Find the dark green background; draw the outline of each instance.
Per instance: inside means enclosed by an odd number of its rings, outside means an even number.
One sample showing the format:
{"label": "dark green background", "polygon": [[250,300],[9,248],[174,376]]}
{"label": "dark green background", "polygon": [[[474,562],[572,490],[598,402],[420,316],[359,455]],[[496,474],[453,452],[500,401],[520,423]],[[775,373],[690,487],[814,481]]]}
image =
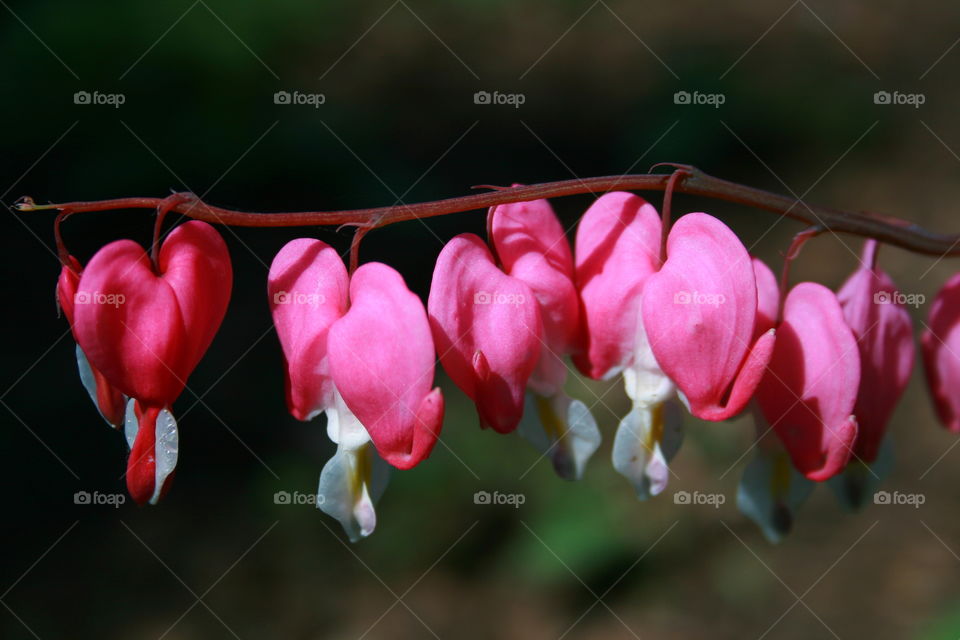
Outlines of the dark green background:
{"label": "dark green background", "polygon": [[[350,236],[331,229],[225,231],[236,271],[230,314],[179,403],[181,458],[173,489],[161,507],[76,507],[74,491],[123,492],[124,445],[97,417],[76,377],[72,342],[54,304],[55,262],[50,214],[7,214],[0,237],[4,284],[1,465],[4,482],[0,636],[54,638],[357,638],[460,638],[706,638],[947,638],[960,634],[960,475],[955,438],[936,425],[918,370],[892,424],[899,461],[886,489],[925,494],[923,507],[871,506],[859,515],[844,515],[824,488],[806,505],[792,537],[775,548],[734,507],[735,488],[754,429],[748,417],[726,424],[689,423],[688,439],[675,464],[678,479],[661,499],[642,505],[608,464],[611,432],[627,405],[620,384],[570,384],[595,410],[607,440],[579,484],[563,483],[520,438],[481,432],[463,396],[441,377],[449,408],[442,443],[425,465],[393,476],[373,538],[348,547],[336,523],[308,507],[274,506],[275,491],[313,492],[322,463],[333,452],[320,423],[299,424],[284,411],[280,352],[264,298],[266,266],[285,241],[306,233],[346,249]],[[26,193],[43,202],[196,191],[213,204],[263,211],[368,207],[466,194],[474,184],[504,184],[645,171],[656,161],[681,161],[730,179],[840,207],[880,211],[943,230],[955,230],[960,173],[957,74],[960,67],[960,6],[952,2],[420,2],[64,2],[4,0],[0,9],[1,199],[7,206]],[[482,211],[377,230],[365,240],[361,259],[385,261],[402,271],[413,289],[424,296],[441,242],[462,231],[483,232]],[[752,210],[678,196],[676,207],[717,214],[774,267],[798,224]],[[69,248],[82,260],[116,237],[149,240],[152,218],[147,210],[78,215],[63,227]],[[836,287],[855,265],[858,238],[825,236],[808,244],[794,274]],[[881,259],[905,292],[931,296],[956,266],[890,249]],[[719,509],[673,504],[672,489],[723,493],[728,501]],[[521,509],[473,505],[476,490],[524,493]],[[324,93],[322,107],[274,105],[276,90]],[[924,93],[923,107],[874,105],[877,90]],[[722,107],[675,105],[677,90],[724,93]],[[125,94],[122,108],[73,104],[79,90]],[[473,104],[477,90],[524,93],[522,107]],[[578,195],[554,203],[570,227],[592,198]]]}

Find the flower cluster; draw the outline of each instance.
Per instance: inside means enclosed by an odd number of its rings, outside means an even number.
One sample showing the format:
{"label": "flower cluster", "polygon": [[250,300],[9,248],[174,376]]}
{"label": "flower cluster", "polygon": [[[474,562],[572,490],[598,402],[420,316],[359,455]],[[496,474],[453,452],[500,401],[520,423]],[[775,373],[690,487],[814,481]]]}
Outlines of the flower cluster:
{"label": "flower cluster", "polygon": [[[267,297],[284,356],[287,405],[293,417],[307,422],[323,412],[336,452],[320,473],[317,506],[340,521],[352,540],[369,535],[376,526],[375,504],[385,488],[390,468],[409,469],[426,459],[438,441],[444,417],[444,396],[433,384],[437,358],[451,381],[475,403],[480,425],[502,434],[516,431],[548,457],[559,477],[578,480],[602,439],[588,405],[565,394],[569,359],[584,376],[599,380],[621,376],[633,408],[616,425],[611,462],[643,499],[662,493],[670,477],[669,462],[681,446],[683,409],[701,420],[720,422],[751,410],[757,429],[756,453],[743,474],[737,504],[774,541],[787,532],[795,512],[817,482],[828,481],[845,504],[856,508],[878,483],[890,452],[886,426],[910,376],[914,358],[912,322],[890,277],[877,267],[877,242],[867,240],[860,265],[836,294],[818,283],[802,282],[783,292],[770,268],[751,255],[727,225],[705,213],[687,213],[669,229],[653,206],[632,193],[612,192],[599,197],[581,217],[572,249],[560,223],[546,199],[496,206],[489,211],[487,241],[469,232],[452,238],[437,258],[426,307],[391,266],[368,262],[350,274],[336,250],[316,239],[294,239],[277,254],[269,270]],[[81,379],[106,422],[125,432],[130,449],[126,483],[136,503],[156,503],[169,487],[178,457],[177,426],[170,409],[219,327],[229,301],[232,276],[228,251],[218,233],[205,222],[191,221],[176,228],[161,245],[155,261],[136,243],[123,239],[101,249],[84,268],[71,256],[62,269],[56,293],[76,340]],[[940,420],[951,430],[960,433],[960,273],[936,296],[921,343],[927,378]]]}

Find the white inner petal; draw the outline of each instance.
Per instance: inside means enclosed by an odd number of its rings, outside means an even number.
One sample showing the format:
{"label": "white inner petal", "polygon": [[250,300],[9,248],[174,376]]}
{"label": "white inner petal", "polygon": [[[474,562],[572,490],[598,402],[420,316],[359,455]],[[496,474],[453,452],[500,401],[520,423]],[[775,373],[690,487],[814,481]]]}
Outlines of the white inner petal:
{"label": "white inner petal", "polygon": [[679,409],[674,402],[662,402],[651,407],[636,403],[630,413],[622,419],[618,426],[613,445],[612,460],[614,468],[628,479],[634,487],[639,499],[644,500],[661,493],[667,486],[670,474],[668,463],[678,450],[682,441],[682,421]]}
{"label": "white inner petal", "polygon": [[339,447],[351,450],[357,450],[371,440],[366,430],[357,418],[346,405],[338,390],[334,390],[333,406],[326,408],[325,412],[327,419],[327,429],[328,437]]}
{"label": "white inner petal", "polygon": [[573,400],[562,391],[550,396],[543,396],[529,390],[525,397],[525,404],[523,417],[518,427],[518,433],[539,451],[551,459],[555,470],[560,477],[570,480],[580,479],[587,462],[600,445],[601,435],[594,418],[585,404],[578,400]]}
{"label": "white inner petal", "polygon": [[178,457],[178,430],[175,418],[167,408],[160,411],[156,421],[155,462],[155,484],[154,493],[150,500],[150,504],[156,504],[159,500],[162,489],[167,478],[176,468]]}
{"label": "white inner petal", "polygon": [[127,401],[125,413],[124,434],[128,445],[128,449],[132,449],[135,441],[139,426],[134,407],[135,399],[131,398]]}

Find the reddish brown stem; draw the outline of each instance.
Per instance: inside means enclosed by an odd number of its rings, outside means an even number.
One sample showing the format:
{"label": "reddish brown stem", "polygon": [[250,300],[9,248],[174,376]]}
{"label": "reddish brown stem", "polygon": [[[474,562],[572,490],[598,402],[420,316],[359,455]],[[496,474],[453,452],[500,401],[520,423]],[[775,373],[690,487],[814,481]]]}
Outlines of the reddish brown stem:
{"label": "reddish brown stem", "polygon": [[54,234],[58,257],[62,265],[67,267],[72,271],[77,272],[70,258],[70,255],[63,240],[61,230],[61,225],[64,220],[69,217],[70,213],[61,211],[54,220]]}
{"label": "reddish brown stem", "polygon": [[[672,215],[672,197],[679,180],[692,175],[689,171],[684,168],[677,168],[669,177],[664,190],[663,204],[661,215],[661,228],[660,261],[661,265],[666,262],[667,256],[667,241],[671,225]],[[654,165],[655,168],[661,165]]]}
{"label": "reddish brown stem", "polygon": [[154,227],[153,242],[151,248],[151,259],[155,273],[160,275],[159,255],[160,239],[164,220],[167,214],[176,207],[176,205],[185,201],[186,194],[180,193],[175,193],[161,200],[157,207],[157,216]]}
{"label": "reddish brown stem", "polygon": [[[287,213],[256,213],[235,211],[208,205],[193,194],[182,193],[183,200],[171,209],[194,219],[234,226],[259,227],[283,227],[333,225],[363,225],[376,228],[402,221],[481,209],[501,204],[587,193],[601,193],[616,190],[664,190],[672,174],[637,174],[577,179],[505,188],[490,192],[415,204],[341,211],[322,211]],[[792,198],[717,178],[685,165],[670,165],[688,171],[690,175],[675,185],[676,192],[709,197],[765,210],[810,224],[820,224],[824,230],[875,238],[881,242],[919,253],[941,256],[960,256],[960,235],[936,234],[906,220],[878,215],[811,205]],[[100,201],[37,205],[27,197],[14,205],[18,211],[58,210],[71,213],[134,208],[155,208],[161,204],[163,198],[128,198]]]}
{"label": "reddish brown stem", "polygon": [[783,315],[784,305],[789,286],[789,273],[792,262],[796,259],[805,243],[810,239],[818,235],[824,231],[823,227],[815,225],[795,235],[785,256],[780,281],[780,298],[779,302],[777,324],[782,321]]}

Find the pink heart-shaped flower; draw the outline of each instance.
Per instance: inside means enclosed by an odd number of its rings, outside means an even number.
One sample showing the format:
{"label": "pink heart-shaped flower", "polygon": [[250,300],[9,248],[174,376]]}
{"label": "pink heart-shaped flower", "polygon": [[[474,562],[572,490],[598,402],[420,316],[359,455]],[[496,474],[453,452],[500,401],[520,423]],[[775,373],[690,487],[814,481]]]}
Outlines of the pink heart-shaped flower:
{"label": "pink heart-shaped flower", "polygon": [[938,417],[943,426],[955,433],[960,433],[960,357],[960,294],[960,272],[951,277],[937,294],[930,309],[927,326],[922,335],[921,342],[924,366],[928,385]]}
{"label": "pink heart-shaped flower", "polygon": [[674,381],[687,400],[691,413],[703,419],[717,421],[728,419],[741,411],[753,395],[773,351],[774,333],[769,331],[754,339],[759,301],[754,265],[744,246],[725,224],[706,213],[691,213],[680,218],[670,231],[667,243],[667,259],[659,271],[648,277],[643,292],[642,316],[651,349],[662,371]]}
{"label": "pink heart-shaped flower", "polygon": [[455,384],[475,402],[482,424],[504,434],[516,428],[523,414],[525,388],[540,356],[542,327],[539,306],[530,287],[522,281],[505,274],[497,267],[486,244],[474,234],[462,234],[452,239],[443,249],[436,263],[428,301],[428,309],[434,341],[442,365]]}
{"label": "pink heart-shaped flower", "polygon": [[346,404],[366,429],[381,456],[395,467],[406,470],[417,465],[429,455],[439,436],[443,421],[444,403],[440,388],[433,388],[435,353],[429,322],[421,300],[407,288],[401,275],[389,266],[379,263],[368,263],[356,270],[350,281],[350,308],[345,315],[334,323],[329,332],[329,360],[333,379]]}
{"label": "pink heart-shaped flower", "polygon": [[626,192],[612,192],[599,197],[586,211],[580,221],[575,238],[576,284],[581,298],[584,333],[584,351],[572,357],[580,371],[592,378],[599,379],[614,375],[634,361],[639,326],[642,290],[646,280],[660,266],[661,220],[655,208],[640,197]]}
{"label": "pink heart-shaped flower", "polygon": [[856,337],[861,358],[860,389],[854,411],[860,431],[853,451],[856,457],[866,463],[872,463],[877,457],[890,418],[909,381],[914,361],[913,327],[909,314],[898,300],[898,290],[888,274],[873,265],[877,248],[876,240],[868,240],[865,244],[861,265],[850,277],[838,292],[837,297],[843,310],[845,319]]}
{"label": "pink heart-shaped flower", "polygon": [[159,255],[159,274],[155,273],[149,257],[141,246],[130,240],[119,240],[104,247],[89,261],[78,284],[74,308],[75,336],[90,361],[117,389],[147,405],[162,407],[172,404],[182,391],[188,378],[212,340],[226,311],[231,292],[232,270],[226,245],[212,226],[200,221],[190,221],[174,229],[162,244]]}
{"label": "pink heart-shaped flower", "polygon": [[757,399],[764,418],[774,428],[790,455],[795,467],[810,480],[824,481],[842,471],[850,458],[858,429],[853,413],[860,381],[860,358],[855,337],[844,318],[842,309],[834,293],[822,285],[810,282],[803,282],[793,287],[786,298],[773,354],[767,372],[757,389]]}
{"label": "pink heart-shaped flower", "polygon": [[285,377],[288,408],[293,416],[300,420],[309,420],[320,412],[333,405],[334,389],[328,362],[328,335],[330,327],[346,312],[349,281],[347,271],[342,259],[332,247],[317,239],[301,238],[288,242],[275,257],[271,265],[268,280],[269,303],[286,362]]}

